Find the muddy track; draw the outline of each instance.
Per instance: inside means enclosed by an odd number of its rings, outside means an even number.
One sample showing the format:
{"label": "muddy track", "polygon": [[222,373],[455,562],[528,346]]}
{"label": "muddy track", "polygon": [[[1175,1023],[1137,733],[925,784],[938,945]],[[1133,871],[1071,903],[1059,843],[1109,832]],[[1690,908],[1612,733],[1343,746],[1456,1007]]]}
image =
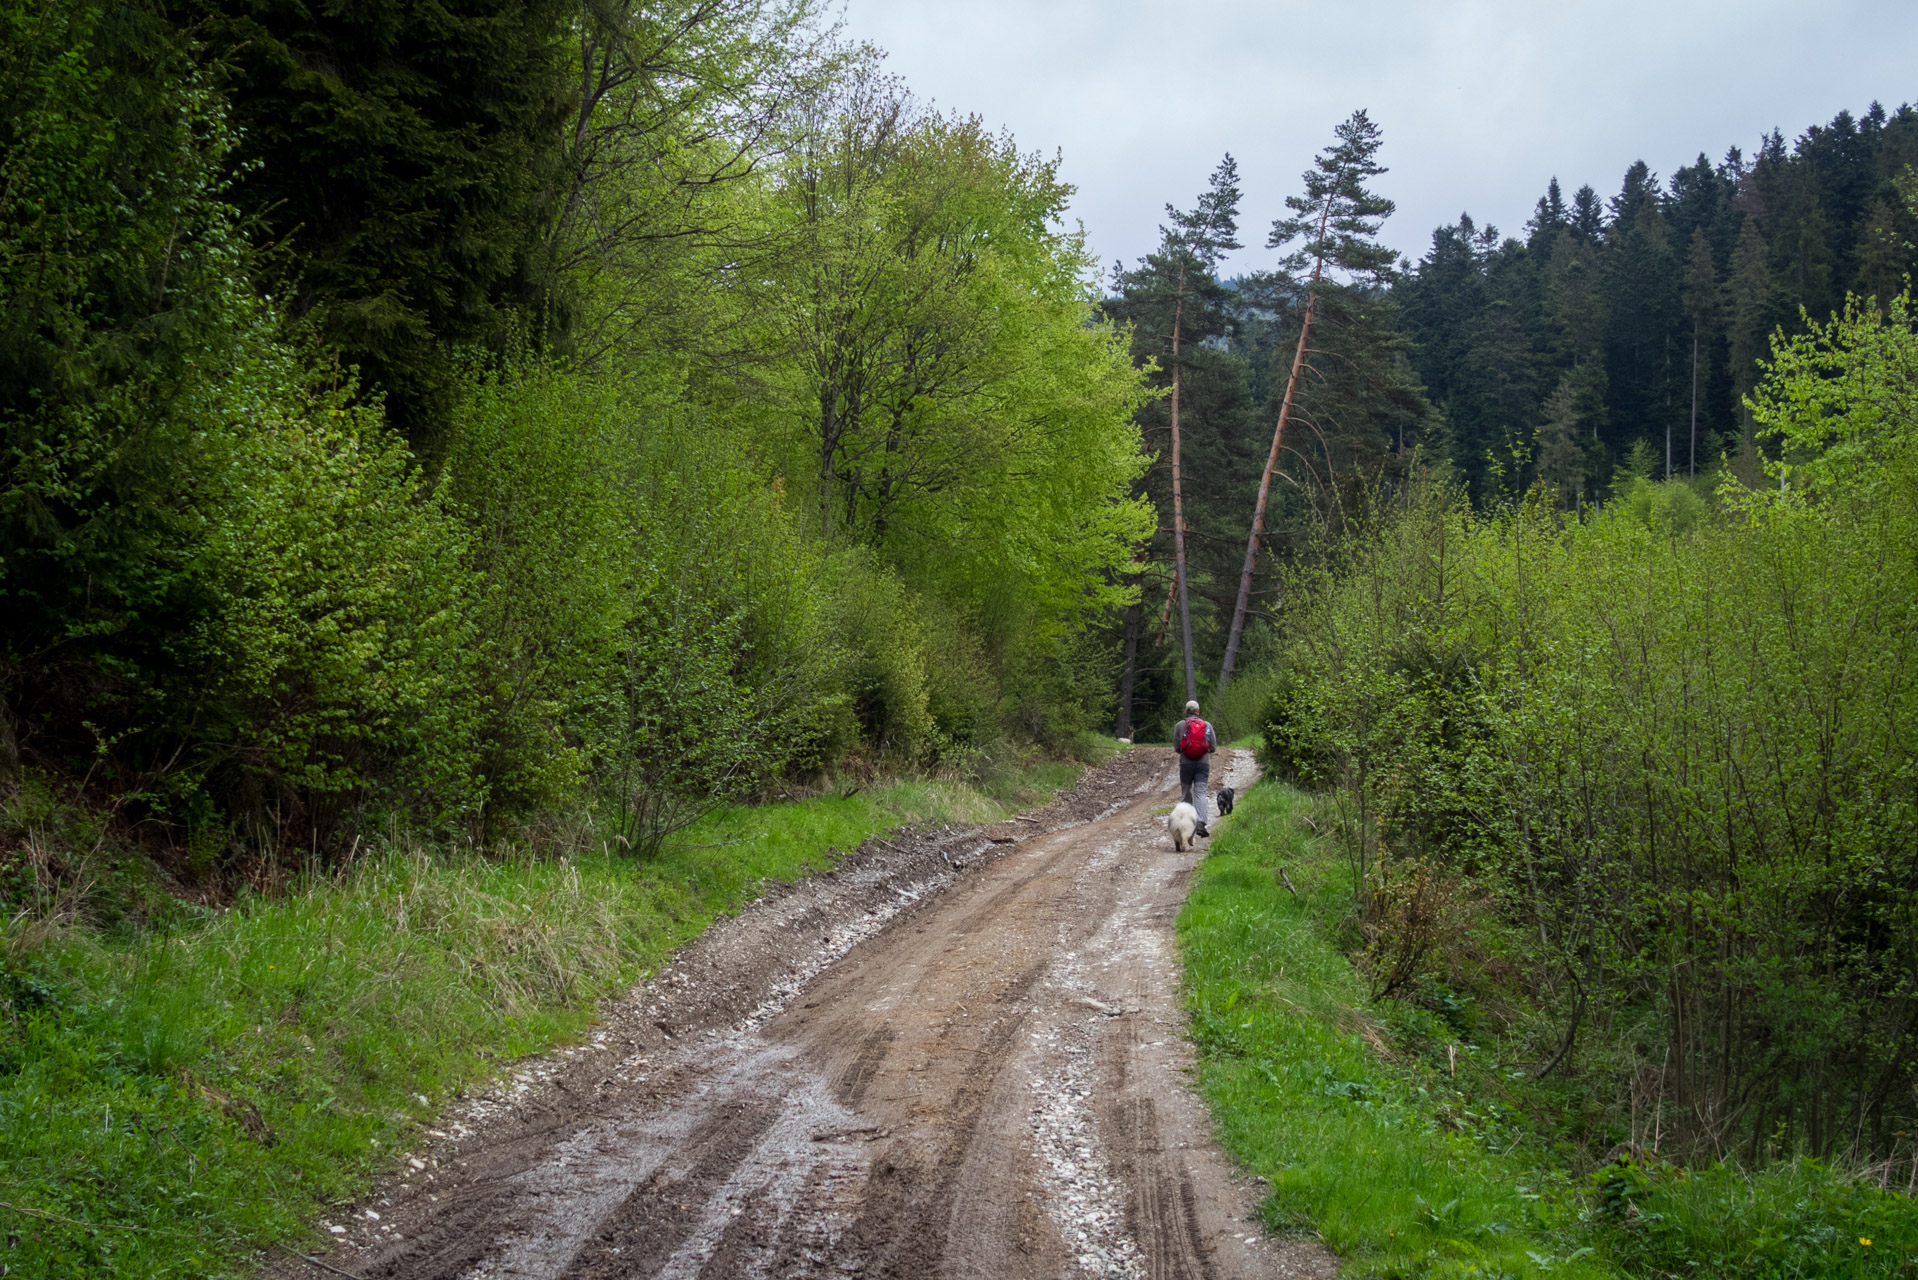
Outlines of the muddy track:
{"label": "muddy track", "polygon": [[[1142,747],[1093,772],[1036,818],[980,829],[924,831],[869,843],[832,872],[774,892],[683,950],[668,970],[608,1009],[590,1044],[525,1065],[494,1091],[468,1100],[406,1160],[407,1175],[336,1222],[328,1266],[368,1280],[612,1280],[616,1277],[970,1277],[987,1280],[1089,1276],[1193,1280],[1336,1275],[1333,1258],[1313,1243],[1263,1238],[1252,1215],[1258,1189],[1231,1176],[1191,1087],[1172,931],[1197,855],[1173,853],[1159,818],[1176,790],[1169,752]],[[276,1277],[326,1274],[288,1258]],[[1233,781],[1250,780],[1250,758],[1231,752]]]}

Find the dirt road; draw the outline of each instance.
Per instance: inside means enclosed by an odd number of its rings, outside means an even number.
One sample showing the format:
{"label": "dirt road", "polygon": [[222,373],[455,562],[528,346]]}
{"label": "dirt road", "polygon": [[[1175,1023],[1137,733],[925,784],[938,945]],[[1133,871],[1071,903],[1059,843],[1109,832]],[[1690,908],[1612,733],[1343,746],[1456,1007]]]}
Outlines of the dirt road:
{"label": "dirt road", "polygon": [[[325,1262],[354,1276],[430,1280],[744,1277],[1205,1278],[1333,1276],[1334,1262],[1315,1244],[1264,1239],[1251,1215],[1258,1188],[1232,1179],[1190,1086],[1171,930],[1197,855],[1173,853],[1160,817],[1176,792],[1169,751],[1140,747],[1094,773],[1037,819],[869,845],[835,872],[771,896],[685,951],[673,968],[614,1009],[592,1044],[524,1070],[493,1096],[472,1100],[430,1146],[408,1154],[409,1177],[329,1227],[340,1240]],[[1242,785],[1252,762],[1237,752],[1216,766]],[[282,1276],[322,1273],[288,1258]]]}

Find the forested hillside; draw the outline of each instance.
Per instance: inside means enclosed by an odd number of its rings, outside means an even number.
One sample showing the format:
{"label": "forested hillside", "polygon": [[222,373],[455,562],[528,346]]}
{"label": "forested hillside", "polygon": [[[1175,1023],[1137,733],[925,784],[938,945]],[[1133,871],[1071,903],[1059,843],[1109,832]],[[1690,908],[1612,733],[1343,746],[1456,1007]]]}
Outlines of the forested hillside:
{"label": "forested hillside", "polygon": [[582,823],[639,852],[713,800],[761,794],[844,763],[960,764],[1010,737],[1067,752],[1109,709],[1089,626],[1127,598],[1132,549],[1150,517],[1129,492],[1145,463],[1132,416],[1147,394],[1118,330],[1098,322],[1057,168],[970,118],[922,108],[867,49],[838,44],[811,3],[283,7],[221,0],[62,1],[7,7],[0,79],[0,433],[0,787],[44,788],[112,815],[111,827],[191,885],[272,881],[293,850],[333,859],[374,826],[489,838]]}
{"label": "forested hillside", "polygon": [[[1436,229],[1421,260],[1328,272],[1312,284],[1313,261],[1296,250],[1314,201],[1248,234],[1263,240],[1273,266],[1221,279],[1218,264],[1241,243],[1237,163],[1228,155],[1189,211],[1169,205],[1160,247],[1132,266],[1113,265],[1105,311],[1132,324],[1133,350],[1163,394],[1143,407],[1139,422],[1156,460],[1139,487],[1158,512],[1137,610],[1112,627],[1111,645],[1136,657],[1136,689],[1122,684],[1120,723],[1155,730],[1175,717],[1183,686],[1171,475],[1171,384],[1179,371],[1183,506],[1195,666],[1203,689],[1225,691],[1221,675],[1253,505],[1288,383],[1307,300],[1319,301],[1275,475],[1251,600],[1254,624],[1278,619],[1281,565],[1311,562],[1415,465],[1458,480],[1472,504],[1488,509],[1543,482],[1570,512],[1622,494],[1636,477],[1697,479],[1708,495],[1726,459],[1742,482],[1757,484],[1780,446],[1757,431],[1743,400],[1756,388],[1775,333],[1800,334],[1855,295],[1888,304],[1918,260],[1910,167],[1918,158],[1918,108],[1872,106],[1860,117],[1847,111],[1788,142],[1774,129],[1749,158],[1736,146],[1716,165],[1703,155],[1665,180],[1637,162],[1611,198],[1584,184],[1568,199],[1554,178],[1519,239],[1470,218]],[[1359,219],[1356,238],[1373,246],[1394,206],[1366,190],[1342,212]],[[1249,727],[1255,695],[1249,688],[1219,705],[1235,728]],[[1246,633],[1254,671],[1262,668],[1270,631],[1255,624]],[[1389,160],[1375,136],[1367,165]],[[1336,140],[1314,173],[1340,154]]]}
{"label": "forested hillside", "polygon": [[[1569,505],[1608,491],[1636,441],[1646,441],[1657,478],[1713,473],[1722,454],[1738,458],[1761,446],[1742,400],[1754,389],[1773,331],[1798,332],[1841,306],[1848,293],[1888,303],[1918,260],[1918,221],[1899,189],[1918,154],[1918,111],[1907,104],[1890,113],[1874,102],[1861,118],[1842,110],[1829,124],[1810,126],[1790,147],[1775,129],[1748,159],[1736,146],[1716,165],[1704,154],[1663,181],[1641,161],[1631,166],[1610,198],[1584,184],[1568,200],[1554,178],[1520,240],[1467,216],[1434,232],[1431,248],[1395,288],[1419,376],[1449,424],[1445,451],[1479,502],[1520,491],[1540,477]],[[1748,457],[1740,474],[1752,480],[1759,470]]]}

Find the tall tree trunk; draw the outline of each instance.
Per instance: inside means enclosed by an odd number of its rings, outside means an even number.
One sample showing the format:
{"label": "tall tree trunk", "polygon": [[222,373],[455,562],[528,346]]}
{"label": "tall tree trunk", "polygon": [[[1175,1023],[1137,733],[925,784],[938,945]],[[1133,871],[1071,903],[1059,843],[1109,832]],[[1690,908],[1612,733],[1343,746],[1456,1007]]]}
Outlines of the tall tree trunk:
{"label": "tall tree trunk", "polygon": [[1669,402],[1669,340],[1667,339],[1666,348],[1665,375],[1661,380],[1667,385],[1666,441],[1666,468],[1664,479],[1668,481],[1673,477],[1673,435]]}
{"label": "tall tree trunk", "polygon": [[1143,620],[1143,604],[1141,600],[1130,606],[1125,613],[1124,658],[1116,718],[1116,736],[1129,740],[1133,737],[1132,715],[1137,665],[1137,654]]}
{"label": "tall tree trunk", "polygon": [[1177,598],[1179,575],[1175,572],[1172,582],[1168,588],[1168,593],[1155,634],[1154,645],[1162,648],[1168,641],[1173,604]]}
{"label": "tall tree trunk", "polygon": [[1179,361],[1185,269],[1182,265],[1179,273],[1171,344],[1172,376],[1170,407],[1171,441],[1171,463],[1175,556],[1182,633],[1185,680],[1188,701],[1197,700],[1197,690],[1189,602],[1189,592],[1183,521],[1180,423],[1180,366]]}
{"label": "tall tree trunk", "polygon": [[1326,196],[1318,231],[1319,250],[1308,286],[1308,300],[1301,324],[1301,331],[1267,460],[1263,470],[1217,690],[1221,694],[1229,687],[1248,610],[1253,577],[1272,478],[1295,399],[1316,307],[1318,286],[1323,275],[1325,235],[1337,189],[1336,181]]}
{"label": "tall tree trunk", "polygon": [[[1294,403],[1316,307],[1317,294],[1310,291],[1299,338],[1271,445],[1261,478],[1236,601],[1221,669],[1218,691],[1222,694],[1230,684],[1248,610],[1257,552],[1262,533],[1271,482]],[[1314,272],[1312,283],[1317,284],[1323,259]]]}

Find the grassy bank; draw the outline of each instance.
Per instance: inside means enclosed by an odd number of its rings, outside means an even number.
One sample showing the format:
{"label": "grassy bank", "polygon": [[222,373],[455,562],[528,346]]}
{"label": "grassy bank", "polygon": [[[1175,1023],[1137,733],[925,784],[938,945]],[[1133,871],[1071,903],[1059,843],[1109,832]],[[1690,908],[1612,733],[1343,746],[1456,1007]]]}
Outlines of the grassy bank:
{"label": "grassy bank", "polygon": [[[1339,943],[1352,883],[1341,861],[1318,849],[1297,820],[1305,797],[1268,783],[1251,789],[1219,833],[1178,922],[1196,1036],[1203,1056],[1201,1081],[1228,1150],[1272,1188],[1264,1210],[1271,1229],[1319,1235],[1361,1275],[1597,1275],[1568,1234],[1577,1210],[1565,1180],[1544,1181],[1523,1163],[1498,1154],[1511,1141],[1494,1116],[1449,1131],[1436,1123],[1435,1081],[1420,1081],[1395,1068],[1379,1052],[1385,1030],[1367,1009],[1365,987]],[[1289,892],[1275,872],[1282,865],[1298,894]]]}
{"label": "grassy bank", "polygon": [[267,1243],[299,1238],[324,1208],[362,1192],[449,1095],[513,1058],[564,1042],[589,1024],[596,1000],[637,977],[770,880],[789,880],[825,867],[868,835],[905,824],[990,820],[1047,796],[1075,776],[1072,767],[1050,764],[999,777],[991,788],[916,781],[713,815],[647,863],[600,855],[540,861],[393,846],[363,857],[351,873],[215,913],[176,908],[139,928],[71,925],[29,944],[18,922],[9,934],[0,1045],[0,1207],[6,1274],[45,1278],[243,1275]]}
{"label": "grassy bank", "polygon": [[1350,1275],[1383,1277],[1590,1276],[1888,1277],[1918,1275],[1918,1217],[1909,1198],[1806,1161],[1778,1165],[1753,1178],[1729,1167],[1609,1166],[1594,1176],[1589,1152],[1560,1141],[1555,1119],[1579,1104],[1453,1030],[1433,1011],[1409,1002],[1370,1002],[1366,983],[1351,961],[1352,870],[1337,849],[1308,829],[1310,798],[1275,783],[1250,790],[1203,863],[1179,925],[1204,1091],[1230,1153],[1271,1186],[1264,1213],[1276,1232],[1316,1234],[1340,1254]]}

